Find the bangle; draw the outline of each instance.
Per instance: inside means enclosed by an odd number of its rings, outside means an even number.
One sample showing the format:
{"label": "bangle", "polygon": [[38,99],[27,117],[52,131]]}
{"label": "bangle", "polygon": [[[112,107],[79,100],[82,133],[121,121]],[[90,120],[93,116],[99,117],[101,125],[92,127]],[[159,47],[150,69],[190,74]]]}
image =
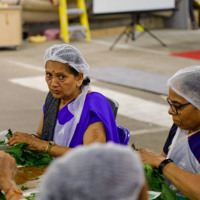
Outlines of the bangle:
{"label": "bangle", "polygon": [[8,190],[7,194],[4,195],[9,197],[6,197],[7,200],[11,199],[14,195],[19,194],[23,195],[21,194],[23,194],[20,188],[16,186],[14,186],[13,185],[14,189],[11,194],[12,195],[7,196],[9,195],[7,195],[9,191]]}
{"label": "bangle", "polygon": [[13,186],[12,184],[5,192],[4,190],[4,195],[6,195],[10,190]]}
{"label": "bangle", "polygon": [[159,164],[158,168],[158,172],[161,174],[163,174],[163,170],[164,166],[165,166],[169,163],[174,161],[173,160],[169,158],[164,160]]}
{"label": "bangle", "polygon": [[55,143],[53,141],[49,141],[47,146],[46,149],[46,151],[47,155],[50,151],[53,145],[54,147]]}

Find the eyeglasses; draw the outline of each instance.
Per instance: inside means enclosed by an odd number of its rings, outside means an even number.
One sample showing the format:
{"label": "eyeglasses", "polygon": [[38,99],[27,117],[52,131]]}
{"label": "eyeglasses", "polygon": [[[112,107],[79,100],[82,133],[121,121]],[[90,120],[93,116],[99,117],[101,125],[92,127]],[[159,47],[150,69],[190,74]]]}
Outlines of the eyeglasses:
{"label": "eyeglasses", "polygon": [[177,105],[177,106],[173,104],[169,98],[166,98],[167,101],[172,110],[175,114],[178,114],[178,111],[185,106],[190,105],[188,104],[192,104],[188,102],[188,103]]}

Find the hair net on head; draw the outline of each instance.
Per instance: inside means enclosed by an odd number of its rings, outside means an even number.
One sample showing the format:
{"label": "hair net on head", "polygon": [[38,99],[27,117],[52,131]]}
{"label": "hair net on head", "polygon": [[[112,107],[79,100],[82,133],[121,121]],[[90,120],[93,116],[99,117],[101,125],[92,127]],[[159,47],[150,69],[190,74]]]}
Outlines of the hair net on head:
{"label": "hair net on head", "polygon": [[110,143],[104,144],[92,144],[88,146],[84,146],[78,147],[63,156],[53,161],[46,173],[40,187],[39,198],[41,200],[83,200],[137,200],[142,188],[144,185],[144,172],[139,155],[129,147]]}
{"label": "hair net on head", "polygon": [[80,51],[76,48],[70,45],[66,44],[58,44],[52,46],[47,49],[44,56],[44,59],[45,65],[48,60],[57,61],[62,63],[66,63],[68,64],[77,71],[79,72],[83,72],[84,78],[88,75],[89,71],[89,66],[83,57]]}
{"label": "hair net on head", "polygon": [[181,96],[200,110],[200,66],[189,66],[178,71],[169,79],[167,83],[169,87],[173,90],[179,95]]}

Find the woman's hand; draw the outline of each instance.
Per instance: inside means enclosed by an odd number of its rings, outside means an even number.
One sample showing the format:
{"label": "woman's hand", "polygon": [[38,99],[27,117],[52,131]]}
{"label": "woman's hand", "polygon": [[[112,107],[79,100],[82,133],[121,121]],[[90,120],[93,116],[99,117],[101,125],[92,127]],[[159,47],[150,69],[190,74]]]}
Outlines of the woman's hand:
{"label": "woman's hand", "polygon": [[15,159],[7,153],[0,151],[0,190],[2,190],[3,191],[6,198],[6,199],[10,199],[15,200],[23,199],[23,194],[21,190],[16,184],[14,178],[16,174],[17,170],[17,165]]}
{"label": "woman's hand", "polygon": [[147,149],[142,149],[138,150],[138,151],[141,157],[143,163],[146,164],[147,164],[154,168],[158,168],[159,164],[164,160],[165,160],[165,157],[164,157],[153,152]]}
{"label": "woman's hand", "polygon": [[17,171],[17,167],[15,159],[7,153],[0,151],[0,190],[4,190],[3,191],[7,189],[13,184],[15,184],[14,178]]}
{"label": "woman's hand", "polygon": [[32,150],[39,150],[39,147],[40,145],[43,141],[27,133],[26,133],[17,132],[13,133],[13,136],[8,138],[8,144],[11,146],[24,142],[28,144],[30,145],[27,148],[27,149]]}

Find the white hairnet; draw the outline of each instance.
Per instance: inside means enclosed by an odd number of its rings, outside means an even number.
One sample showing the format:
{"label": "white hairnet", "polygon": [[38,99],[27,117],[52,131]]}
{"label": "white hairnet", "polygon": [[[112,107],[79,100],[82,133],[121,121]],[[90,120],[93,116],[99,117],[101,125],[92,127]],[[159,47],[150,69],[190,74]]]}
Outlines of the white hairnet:
{"label": "white hairnet", "polygon": [[167,85],[179,95],[181,96],[200,110],[200,66],[190,66],[177,71],[168,81]]}
{"label": "white hairnet", "polygon": [[41,200],[117,200],[137,200],[144,184],[145,177],[144,176],[144,172],[139,155],[129,147],[110,143],[105,144],[92,144],[88,146],[82,146],[75,149],[61,157],[56,159],[50,166],[45,175],[40,187],[39,198]]}
{"label": "white hairnet", "polygon": [[48,60],[57,61],[62,63],[66,63],[68,64],[77,71],[79,72],[83,72],[84,78],[88,75],[89,71],[89,66],[88,64],[83,57],[80,51],[76,48],[71,45],[65,44],[58,44],[52,46],[47,49],[44,56],[44,59],[45,65]]}

